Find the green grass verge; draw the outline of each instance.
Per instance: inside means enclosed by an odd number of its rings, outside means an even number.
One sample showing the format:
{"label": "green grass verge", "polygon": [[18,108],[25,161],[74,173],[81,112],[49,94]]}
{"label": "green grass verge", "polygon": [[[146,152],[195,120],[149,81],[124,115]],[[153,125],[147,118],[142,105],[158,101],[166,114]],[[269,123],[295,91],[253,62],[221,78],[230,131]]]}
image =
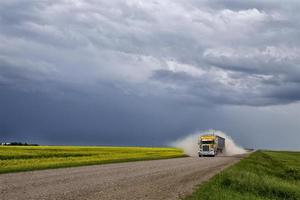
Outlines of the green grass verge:
{"label": "green grass verge", "polygon": [[300,152],[286,152],[264,151],[258,151],[245,158],[238,163],[218,174],[208,181],[198,187],[194,193],[189,197],[185,200],[263,200],[270,200],[276,199],[281,200],[285,199],[290,200],[300,200]]}
{"label": "green grass verge", "polygon": [[13,172],[33,170],[65,167],[89,165],[110,163],[134,161],[160,159],[181,157],[185,156],[182,150],[174,148],[163,148],[141,147],[89,147],[67,146],[0,146],[0,173],[4,173]]}

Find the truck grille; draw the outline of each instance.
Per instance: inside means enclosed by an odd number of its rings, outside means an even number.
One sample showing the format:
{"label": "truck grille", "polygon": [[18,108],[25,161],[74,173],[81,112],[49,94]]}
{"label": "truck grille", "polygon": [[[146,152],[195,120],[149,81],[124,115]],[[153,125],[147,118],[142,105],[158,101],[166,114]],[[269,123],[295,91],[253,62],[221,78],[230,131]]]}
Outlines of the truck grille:
{"label": "truck grille", "polygon": [[205,145],[204,147],[203,145],[203,151],[209,151],[209,146]]}

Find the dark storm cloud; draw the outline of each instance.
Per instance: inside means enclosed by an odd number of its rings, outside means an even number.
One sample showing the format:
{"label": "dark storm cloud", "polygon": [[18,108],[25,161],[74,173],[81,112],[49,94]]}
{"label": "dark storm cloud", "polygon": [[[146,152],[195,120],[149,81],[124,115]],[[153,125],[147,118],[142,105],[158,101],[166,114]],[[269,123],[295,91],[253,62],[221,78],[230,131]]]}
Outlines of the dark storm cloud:
{"label": "dark storm cloud", "polygon": [[[298,95],[293,94],[299,90],[298,89],[289,87],[292,90],[285,92],[286,96],[282,96],[282,88],[279,89],[275,86],[281,85],[281,81],[276,80],[276,82],[270,82],[264,86],[269,88],[256,89],[255,93],[252,91],[244,91],[234,88],[239,86],[232,80],[231,86],[222,85],[222,80],[218,80],[214,75],[208,74],[200,78],[198,77],[194,77],[183,72],[175,72],[164,70],[156,70],[153,75],[152,78],[156,80],[170,85],[171,89],[168,90],[168,95],[176,96],[176,99],[186,103],[186,104],[190,104],[206,106],[211,105],[222,105],[226,104],[233,105],[265,106],[270,105],[275,105],[285,103],[290,103],[296,100]],[[238,79],[243,80],[243,77],[247,78],[248,74],[240,73],[238,77],[233,76],[233,80]],[[258,76],[253,80],[253,84],[257,84],[262,79]],[[292,93],[291,97],[286,94]],[[188,94],[192,94],[187,98]]]}
{"label": "dark storm cloud", "polygon": [[[178,137],[183,133],[187,131],[193,131],[191,124],[200,124],[196,116],[193,121],[190,117],[196,115],[195,111],[183,108],[179,105],[174,104],[161,99],[139,97],[139,98],[126,95],[114,88],[107,87],[101,89],[105,92],[105,96],[101,95],[85,96],[71,95],[68,92],[68,97],[61,96],[54,98],[38,93],[19,92],[15,90],[2,90],[2,96],[0,108],[1,112],[0,119],[1,124],[0,128],[1,140],[18,141],[30,141],[42,144],[107,145],[165,145],[169,139]],[[201,113],[207,113],[207,119],[203,120],[201,124],[211,121],[209,125],[213,126],[212,120],[213,114],[207,109],[202,109]]]}
{"label": "dark storm cloud", "polygon": [[[67,0],[41,1],[1,0],[0,5],[0,102],[2,107],[1,118],[1,129],[3,133],[9,132],[21,135],[21,130],[27,130],[39,138],[53,141],[60,136],[65,142],[72,133],[80,135],[86,126],[90,135],[95,136],[97,131],[102,132],[98,138],[106,142],[117,135],[122,139],[130,136],[129,141],[133,141],[131,134],[147,130],[147,142],[153,130],[155,140],[163,140],[174,133],[191,131],[191,127],[208,128],[203,124],[196,126],[196,115],[203,112],[207,117],[202,117],[200,121],[213,125],[208,119],[213,119],[207,109],[219,109],[218,106],[244,106],[259,107],[292,104],[300,100],[299,92],[300,74],[300,33],[299,12],[300,4],[296,1],[285,2],[279,1],[184,1],[145,1],[131,0],[95,1]],[[164,131],[158,129],[160,121],[165,121]],[[35,124],[39,119],[38,115],[45,115],[44,121]],[[17,118],[20,109],[24,114],[24,118]],[[118,135],[120,131],[124,129],[124,136]],[[100,123],[95,119],[108,119]],[[61,103],[76,101],[67,105]],[[135,125],[133,119],[137,120],[139,125]],[[84,118],[77,117],[82,113]],[[42,131],[45,135],[39,136]],[[222,113],[220,119],[226,114]]]}
{"label": "dark storm cloud", "polygon": [[[262,105],[282,104],[299,100],[293,95],[284,95],[293,97],[288,101],[274,94],[266,98],[264,94],[271,89],[272,80],[278,77],[283,81],[276,81],[276,90],[282,90],[294,92],[293,87],[289,89],[286,83],[300,79],[298,38],[299,26],[297,21],[290,12],[296,13],[296,9],[299,5],[294,1],[295,7],[283,6],[278,2],[262,3],[253,1],[245,3],[233,1],[222,1],[218,3],[189,1],[185,3],[173,1],[156,2],[118,1],[105,2],[87,1],[65,1],[43,2],[30,1],[25,4],[18,1],[3,1],[1,7],[1,25],[0,40],[3,41],[0,48],[2,61],[18,67],[10,67],[10,74],[5,64],[1,64],[2,75],[0,81],[13,82],[12,72],[15,77],[31,80],[44,78],[60,84],[57,88],[67,84],[82,88],[96,84],[99,79],[114,83],[118,81],[118,86],[127,85],[126,91],[151,95],[169,87],[168,82],[163,81],[160,77],[159,84],[155,83],[159,75],[181,76],[181,80],[172,82],[174,90],[179,96],[190,95],[202,102],[215,96],[216,91],[227,100],[216,100],[217,104]],[[196,88],[200,90],[207,90],[207,92],[192,92]],[[203,87],[203,79],[207,83]],[[186,89],[181,90],[183,84]],[[244,101],[251,98],[251,102]],[[265,98],[262,104],[261,98]],[[241,72],[245,75],[240,76]]]}

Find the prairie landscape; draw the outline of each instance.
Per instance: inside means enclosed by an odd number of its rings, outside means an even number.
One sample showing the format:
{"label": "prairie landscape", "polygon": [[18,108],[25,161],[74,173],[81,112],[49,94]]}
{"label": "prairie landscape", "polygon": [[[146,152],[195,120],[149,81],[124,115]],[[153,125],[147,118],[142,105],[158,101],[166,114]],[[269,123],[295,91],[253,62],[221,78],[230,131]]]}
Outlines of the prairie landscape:
{"label": "prairie landscape", "polygon": [[219,0],[215,1],[203,0],[52,0],[0,0],[0,200],[180,200],[300,200],[300,36],[300,1]]}

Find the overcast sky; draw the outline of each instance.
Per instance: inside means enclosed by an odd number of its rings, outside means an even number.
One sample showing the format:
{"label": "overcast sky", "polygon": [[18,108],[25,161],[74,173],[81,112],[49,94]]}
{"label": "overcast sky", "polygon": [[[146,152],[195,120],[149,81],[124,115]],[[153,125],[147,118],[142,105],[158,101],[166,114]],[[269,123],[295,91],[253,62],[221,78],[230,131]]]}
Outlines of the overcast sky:
{"label": "overcast sky", "polygon": [[25,0],[0,0],[0,141],[19,141],[44,144],[69,145],[138,145],[161,146],[177,138],[199,130],[204,130],[212,128],[224,131],[244,147],[283,149],[300,149],[300,11],[300,1],[244,1],[152,0]]}

